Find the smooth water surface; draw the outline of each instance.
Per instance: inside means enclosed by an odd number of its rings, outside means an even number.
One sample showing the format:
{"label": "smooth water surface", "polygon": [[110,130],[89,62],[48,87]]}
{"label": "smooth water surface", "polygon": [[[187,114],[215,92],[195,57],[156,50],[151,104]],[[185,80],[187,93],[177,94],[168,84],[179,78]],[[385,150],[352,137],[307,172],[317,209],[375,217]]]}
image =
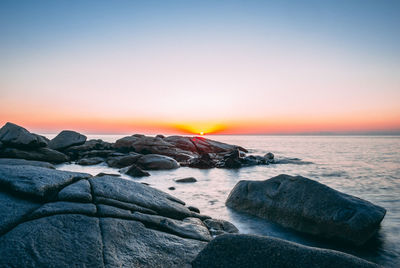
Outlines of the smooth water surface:
{"label": "smooth water surface", "polygon": [[[184,167],[170,171],[150,171],[152,176],[134,180],[148,183],[152,186],[167,192],[200,209],[201,213],[230,221],[236,225],[242,233],[269,235],[289,240],[307,245],[334,249],[350,253],[388,267],[400,267],[400,136],[394,136],[215,136],[207,136],[209,138],[228,143],[239,145],[251,150],[249,154],[263,155],[268,152],[274,153],[277,159],[288,158],[299,158],[303,161],[294,161],[294,163],[249,167],[234,170],[218,169],[202,170]],[[344,193],[354,195],[386,208],[387,213],[376,236],[367,245],[356,249],[352,246],[324,241],[283,228],[265,220],[239,213],[227,208],[224,203],[230,191],[239,180],[264,180],[283,173],[293,175],[301,175],[318,181]],[[62,164],[58,169],[86,172],[95,175],[101,172],[118,173],[118,169],[112,169],[103,164],[92,166],[80,166],[72,164]],[[185,177],[196,177],[197,183],[181,184],[173,180]],[[114,141],[122,136],[89,136],[89,138],[100,138],[106,141]],[[176,187],[173,191],[167,189],[172,186]],[[126,175],[122,177],[132,179]]]}

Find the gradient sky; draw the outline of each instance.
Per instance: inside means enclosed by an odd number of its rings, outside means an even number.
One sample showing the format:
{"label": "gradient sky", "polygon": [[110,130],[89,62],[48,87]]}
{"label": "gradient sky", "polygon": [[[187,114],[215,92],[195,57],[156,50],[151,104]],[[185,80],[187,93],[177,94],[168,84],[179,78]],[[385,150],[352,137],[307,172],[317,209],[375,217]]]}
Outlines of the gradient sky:
{"label": "gradient sky", "polygon": [[154,133],[193,132],[246,134],[251,133],[287,133],[400,131],[400,1],[371,0],[237,1],[37,1],[0,0],[0,124],[10,121],[40,132],[55,132],[68,128],[90,133]]}

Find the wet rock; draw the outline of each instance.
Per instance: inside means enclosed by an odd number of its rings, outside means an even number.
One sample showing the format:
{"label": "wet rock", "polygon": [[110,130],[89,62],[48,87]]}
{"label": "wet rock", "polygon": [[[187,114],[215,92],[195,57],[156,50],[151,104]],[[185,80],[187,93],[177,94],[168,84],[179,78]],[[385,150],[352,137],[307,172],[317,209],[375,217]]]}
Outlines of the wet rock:
{"label": "wet rock", "polygon": [[175,190],[177,188],[173,187],[170,187],[167,189],[171,190]]}
{"label": "wet rock", "polygon": [[111,157],[108,158],[106,162],[110,167],[121,168],[130,166],[135,163],[137,162],[137,160],[143,155],[132,152],[130,154],[126,155]]}
{"label": "wet rock", "polygon": [[39,135],[31,133],[24,128],[13,123],[7,122],[0,130],[0,141],[4,147],[12,147],[24,149],[33,149],[47,146],[47,142],[45,138]]}
{"label": "wet rock", "polygon": [[5,148],[1,150],[0,151],[0,157],[14,158],[30,160],[41,161],[55,163],[61,163],[69,161],[69,157],[64,154],[55,150],[45,147],[44,147],[32,150],[25,150],[14,148]]}
{"label": "wet rock", "polygon": [[274,154],[270,152],[266,154],[265,153],[264,158],[269,162],[273,162],[274,158]]}
{"label": "wet rock", "polygon": [[188,178],[176,179],[175,182],[180,183],[193,183],[198,181],[193,177],[186,177]]}
{"label": "wet rock", "polygon": [[55,169],[54,165],[51,164],[51,163],[40,161],[27,160],[23,159],[5,158],[0,158],[0,165],[26,165],[42,167],[53,169]]}
{"label": "wet rock", "polygon": [[242,165],[241,160],[240,153],[238,149],[237,149],[235,150],[234,150],[224,156],[223,163],[222,167],[229,168],[240,168]]}
{"label": "wet rock", "polygon": [[216,162],[212,159],[208,153],[204,153],[200,155],[200,157],[192,159],[189,163],[188,166],[194,168],[206,169],[213,168],[216,166]]}
{"label": "wet rock", "polygon": [[142,177],[149,176],[151,175],[147,172],[143,170],[139,167],[136,165],[134,164],[129,167],[125,168],[127,169],[122,172],[132,177]]}
{"label": "wet rock", "polygon": [[198,213],[200,213],[200,210],[196,207],[192,206],[188,206],[188,209],[191,211]]}
{"label": "wet rock", "polygon": [[330,239],[339,240],[350,242],[356,245],[362,245],[373,236],[379,227],[380,223],[385,215],[386,210],[367,201],[345,194],[312,180],[299,176],[280,175],[265,181],[240,181],[231,192],[226,202],[227,206],[239,211],[246,212],[272,221],[295,230]]}
{"label": "wet rock", "polygon": [[214,219],[208,219],[204,220],[204,223],[207,227],[212,235],[215,236],[228,233],[238,233],[239,231],[236,227],[236,226],[229,222],[224,220]]}
{"label": "wet rock", "polygon": [[144,155],[137,160],[136,165],[146,170],[162,170],[175,169],[179,167],[180,166],[178,162],[172,158],[166,156],[154,154],[147,154],[149,155]]}
{"label": "wet rock", "polygon": [[50,141],[48,145],[51,149],[58,150],[62,150],[72,146],[84,144],[87,138],[86,136],[74,131],[69,130],[65,130],[61,132],[58,135]]}
{"label": "wet rock", "polygon": [[192,263],[193,268],[212,267],[228,268],[233,267],[268,267],[272,268],[291,267],[296,268],[311,267],[324,267],[328,268],[345,267],[370,268],[380,266],[347,254],[332,250],[309,247],[279,239],[270,237],[258,236],[251,235],[225,234],[214,239],[203,249]]}
{"label": "wet rock", "polygon": [[95,165],[100,163],[104,161],[104,159],[100,157],[92,157],[90,158],[84,158],[77,161],[76,164],[81,165],[86,165],[84,166],[91,165]]}

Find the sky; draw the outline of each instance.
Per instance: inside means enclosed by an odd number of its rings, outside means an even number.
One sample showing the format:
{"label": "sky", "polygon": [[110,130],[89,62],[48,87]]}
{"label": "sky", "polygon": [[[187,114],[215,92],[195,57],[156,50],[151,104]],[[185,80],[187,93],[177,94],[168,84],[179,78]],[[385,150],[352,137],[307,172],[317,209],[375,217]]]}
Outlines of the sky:
{"label": "sky", "polygon": [[74,1],[38,1],[0,0],[0,125],[9,121],[42,133],[58,132],[63,129],[72,129],[88,133],[168,133],[255,134],[340,133],[400,133],[400,1],[373,0],[235,1],[151,1]]}

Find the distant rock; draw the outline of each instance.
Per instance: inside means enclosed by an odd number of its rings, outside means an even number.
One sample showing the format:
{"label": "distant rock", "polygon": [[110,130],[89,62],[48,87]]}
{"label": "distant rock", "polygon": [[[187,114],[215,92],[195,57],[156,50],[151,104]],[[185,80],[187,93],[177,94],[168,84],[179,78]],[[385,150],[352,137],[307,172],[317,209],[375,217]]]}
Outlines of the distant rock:
{"label": "distant rock", "polygon": [[177,188],[173,187],[170,187],[167,189],[171,190],[175,190]]}
{"label": "distant rock", "polygon": [[232,168],[240,168],[242,165],[242,163],[240,155],[240,151],[237,149],[236,149],[225,155],[223,159],[223,165],[219,167]]}
{"label": "distant rock", "polygon": [[61,163],[69,161],[69,157],[59,151],[53,150],[47,147],[41,147],[43,148],[39,148],[31,150],[25,150],[14,148],[3,148],[0,152],[0,157],[13,158],[41,161],[55,163]]}
{"label": "distant rock", "polygon": [[209,153],[204,153],[200,155],[200,157],[195,158],[191,160],[190,161],[188,165],[188,166],[193,168],[208,169],[216,167],[216,162],[210,157]]}
{"label": "distant rock", "polygon": [[110,167],[121,168],[125,167],[130,166],[136,162],[142,155],[137,153],[132,152],[126,155],[109,157],[106,161],[106,162]]}
{"label": "distant rock", "polygon": [[226,202],[227,206],[236,210],[249,213],[275,222],[285,227],[289,227],[298,231],[330,239],[339,240],[350,242],[356,245],[362,245],[374,235],[386,213],[385,209],[362,199],[342,193],[315,181],[299,176],[279,175],[268,180],[262,181],[242,181],[238,182],[231,192]]}
{"label": "distant rock", "polygon": [[54,138],[48,144],[51,149],[58,150],[63,150],[69,147],[84,144],[87,138],[86,136],[74,131],[68,130],[64,130],[61,132]]}
{"label": "distant rock", "polygon": [[162,170],[175,169],[179,167],[179,163],[175,160],[173,158],[161,155],[153,154],[147,154],[149,155],[144,155],[139,158],[136,162],[135,164],[139,166],[141,168],[145,170]]}
{"label": "distant rock", "polygon": [[193,183],[198,181],[193,177],[186,177],[188,178],[176,179],[175,182],[180,183]]}
{"label": "distant rock", "polygon": [[76,164],[81,165],[86,165],[84,166],[90,165],[94,165],[104,162],[104,159],[100,157],[92,157],[88,158],[83,158],[77,161]]}
{"label": "distant rock", "polygon": [[5,158],[0,158],[0,165],[25,165],[43,167],[53,169],[55,169],[54,165],[51,164],[51,163],[40,161],[27,160],[23,159]]}
{"label": "distant rock", "polygon": [[123,173],[132,177],[141,177],[150,176],[150,173],[147,172],[143,170],[139,167],[136,165],[134,164],[130,166],[124,169],[127,169],[123,171]]}
{"label": "distant rock", "polygon": [[269,161],[273,161],[274,157],[274,154],[270,152],[266,154],[265,153],[264,158],[267,159]]}
{"label": "distant rock", "polygon": [[309,247],[276,238],[251,235],[226,234],[213,239],[198,255],[192,263],[193,268],[202,268],[217,267],[222,268],[241,267],[246,268],[259,267],[278,268],[285,267],[302,268],[306,267],[313,268],[321,267],[328,268],[346,267],[363,268],[376,268],[380,266],[351,255],[332,250]]}
{"label": "distant rock", "polygon": [[45,138],[39,135],[31,133],[24,128],[15,124],[8,122],[0,130],[0,141],[4,147],[13,147],[23,149],[33,149],[47,146],[47,142]]}

